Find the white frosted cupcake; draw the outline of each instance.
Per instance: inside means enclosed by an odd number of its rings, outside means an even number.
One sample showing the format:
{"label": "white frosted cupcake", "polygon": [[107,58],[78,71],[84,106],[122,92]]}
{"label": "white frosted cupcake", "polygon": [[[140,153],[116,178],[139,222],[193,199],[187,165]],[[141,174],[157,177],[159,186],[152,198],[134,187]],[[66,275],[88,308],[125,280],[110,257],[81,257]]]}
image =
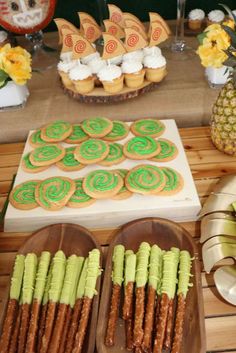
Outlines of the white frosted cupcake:
{"label": "white frosted cupcake", "polygon": [[162,54],[161,50],[160,48],[156,46],[151,46],[153,47],[147,47],[143,48],[143,53],[144,57],[148,55],[153,55],[158,56]]}
{"label": "white frosted cupcake", "polygon": [[123,55],[118,55],[120,56],[117,56],[113,58],[109,59],[109,63],[115,65],[119,65],[121,64],[123,59]]}
{"label": "white frosted cupcake", "polygon": [[95,84],[96,86],[100,86],[101,84],[100,80],[98,79],[97,75],[99,72],[101,70],[107,66],[107,65],[106,61],[100,58],[96,58],[90,61],[89,60],[88,66],[91,70],[93,75],[94,75],[95,80]]}
{"label": "white frosted cupcake", "polygon": [[100,57],[100,56],[99,52],[95,52],[83,58],[81,58],[81,63],[85,65],[86,65],[91,61],[95,59],[101,58]]}
{"label": "white frosted cupcake", "polygon": [[209,12],[207,18],[207,25],[210,25],[214,23],[218,23],[218,24],[224,21],[225,17],[225,15],[223,11],[219,10],[213,10]]}
{"label": "white frosted cupcake", "polygon": [[202,23],[205,17],[205,12],[201,9],[194,9],[189,12],[188,19],[188,27],[193,30],[197,30],[201,28]]}
{"label": "white frosted cupcake", "polygon": [[158,82],[162,81],[164,77],[165,77],[167,72],[166,69],[166,60],[164,56],[160,55],[158,56],[150,55],[145,57],[143,61],[144,62],[144,66],[146,69],[146,79],[151,82]]}
{"label": "white frosted cupcake", "polygon": [[83,94],[85,94],[91,92],[94,88],[94,77],[93,77],[91,69],[87,66],[82,64],[78,64],[80,65],[77,65],[69,71],[69,77],[72,81],[77,92]]}
{"label": "white frosted cupcake", "polygon": [[72,60],[70,61],[60,61],[57,66],[58,72],[60,76],[65,87],[70,88],[73,84],[70,78],[69,77],[69,71],[77,65],[77,60]]}
{"label": "white frosted cupcake", "polygon": [[138,61],[142,62],[143,58],[143,51],[144,50],[140,49],[135,51],[129,52],[123,55],[123,62],[126,61],[135,60],[133,61]]}
{"label": "white frosted cupcake", "polygon": [[124,76],[122,73],[121,68],[115,65],[107,65],[107,66],[100,70],[98,74],[98,79],[102,82],[104,90],[109,93],[113,93],[111,94],[117,93],[121,91],[123,87]]}
{"label": "white frosted cupcake", "polygon": [[124,73],[125,79],[125,83],[127,87],[132,88],[136,88],[140,87],[143,83],[145,74],[145,71],[141,62],[139,61],[124,61],[122,64],[121,68],[123,73]]}

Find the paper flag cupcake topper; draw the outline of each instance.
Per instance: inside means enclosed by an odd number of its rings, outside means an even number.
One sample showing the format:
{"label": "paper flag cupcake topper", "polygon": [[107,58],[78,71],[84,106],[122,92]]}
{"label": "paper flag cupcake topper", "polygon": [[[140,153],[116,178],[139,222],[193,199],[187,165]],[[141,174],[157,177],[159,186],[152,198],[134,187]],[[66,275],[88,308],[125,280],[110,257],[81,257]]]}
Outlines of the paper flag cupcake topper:
{"label": "paper flag cupcake topper", "polygon": [[86,38],[79,34],[72,34],[71,37],[72,41],[73,59],[79,59],[83,57],[85,57],[95,52],[96,50]]}
{"label": "paper flag cupcake topper", "polygon": [[23,34],[32,33],[40,30],[46,27],[51,20],[55,10],[56,0],[36,0],[32,1],[24,0],[8,1],[10,0],[0,0],[0,26],[11,32],[19,34]]}
{"label": "paper flag cupcake topper", "polygon": [[127,19],[129,20],[125,20],[125,27],[129,28],[129,27],[137,31],[146,39],[148,38],[147,33],[143,30],[143,26],[141,26],[139,22],[137,22],[132,19]]}
{"label": "paper flag cupcake topper", "polygon": [[149,12],[150,24],[149,31],[150,33],[151,27],[151,23],[156,21],[160,21],[165,29],[168,35],[172,34],[171,33],[171,31],[168,25],[164,19],[157,13],[153,12]]}
{"label": "paper flag cupcake topper", "polygon": [[82,27],[84,37],[92,43],[94,42],[101,36],[102,32],[100,28],[96,23],[96,25],[93,23],[85,22],[81,24],[81,29]]}
{"label": "paper flag cupcake topper", "polygon": [[106,60],[118,56],[123,55],[126,51],[124,45],[120,40],[110,33],[105,32],[101,35],[103,35],[104,45],[102,58]]}
{"label": "paper flag cupcake topper", "polygon": [[143,29],[145,32],[145,27],[141,21],[140,22],[139,18],[132,14],[128,12],[124,12],[123,15],[124,21],[128,20],[132,20],[139,24]]}
{"label": "paper flag cupcake topper", "polygon": [[160,21],[155,21],[151,23],[151,28],[149,45],[150,47],[155,46],[166,40],[169,36],[165,29]]}
{"label": "paper flag cupcake topper", "polygon": [[61,29],[62,39],[62,48],[61,53],[71,52],[72,50],[73,45],[72,40],[72,35],[75,32],[70,29],[64,28]]}
{"label": "paper flag cupcake topper", "polygon": [[113,22],[117,23],[118,24],[122,27],[124,27],[124,23],[123,14],[122,10],[120,8],[113,4],[108,4],[109,15],[109,19]]}
{"label": "paper flag cupcake topper", "polygon": [[95,20],[92,16],[85,12],[78,12],[78,14],[80,21],[80,26],[81,26],[85,23],[91,23],[98,26],[97,22]]}
{"label": "paper flag cupcake topper", "polygon": [[147,42],[139,32],[131,28],[125,28],[125,47],[127,51],[127,52],[131,52],[146,47],[148,43]]}
{"label": "paper flag cupcake topper", "polygon": [[103,22],[105,27],[105,31],[113,35],[117,38],[120,39],[125,37],[125,33],[122,27],[117,23],[113,22],[110,20],[104,20]]}
{"label": "paper flag cupcake topper", "polygon": [[73,24],[66,20],[62,18],[55,18],[54,21],[56,24],[58,29],[59,37],[59,44],[62,44],[62,29],[67,29],[69,30],[73,33],[78,33],[80,32],[78,28],[76,28]]}

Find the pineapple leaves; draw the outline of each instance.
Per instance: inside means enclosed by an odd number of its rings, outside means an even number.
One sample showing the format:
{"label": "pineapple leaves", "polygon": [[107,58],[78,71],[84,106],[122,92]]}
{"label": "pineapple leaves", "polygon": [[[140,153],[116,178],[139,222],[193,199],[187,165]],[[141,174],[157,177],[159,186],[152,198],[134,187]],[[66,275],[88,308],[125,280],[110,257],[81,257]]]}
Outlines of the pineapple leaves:
{"label": "pineapple leaves", "polygon": [[198,41],[201,46],[203,43],[204,38],[207,36],[208,31],[204,32],[203,32],[198,35],[197,36]]}
{"label": "pineapple leaves", "polygon": [[220,3],[218,4],[223,7],[227,13],[228,13],[229,17],[233,18],[236,23],[236,17],[229,7],[227,5]]}
{"label": "pineapple leaves", "polygon": [[222,26],[222,27],[225,31],[230,37],[232,46],[235,47],[236,47],[236,34],[230,27],[223,25]]}

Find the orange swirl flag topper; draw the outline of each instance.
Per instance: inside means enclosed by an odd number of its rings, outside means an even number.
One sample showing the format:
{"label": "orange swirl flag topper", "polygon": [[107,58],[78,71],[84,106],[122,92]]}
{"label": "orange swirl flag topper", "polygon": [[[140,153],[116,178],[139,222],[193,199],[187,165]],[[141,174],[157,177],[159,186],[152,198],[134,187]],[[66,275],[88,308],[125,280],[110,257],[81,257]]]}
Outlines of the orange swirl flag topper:
{"label": "orange swirl flag topper", "polygon": [[137,31],[146,39],[148,39],[148,38],[146,31],[142,28],[144,27],[139,24],[141,23],[134,21],[136,20],[131,19],[127,19],[126,21],[125,19],[125,27],[129,28],[129,27]]}
{"label": "orange swirl flag topper", "polygon": [[101,35],[103,35],[104,45],[103,51],[102,58],[106,60],[118,56],[122,55],[127,52],[126,51],[124,44],[120,40],[110,33],[105,32]]}
{"label": "orange swirl flag topper", "polygon": [[71,35],[72,41],[73,59],[79,59],[83,57],[85,57],[95,52],[96,50],[88,40],[81,35],[79,34],[73,34]]}
{"label": "orange swirl flag topper", "polygon": [[71,31],[73,33],[80,33],[79,29],[73,25],[73,24],[66,20],[62,18],[55,18],[54,21],[56,24],[58,29],[59,37],[59,44],[62,44],[62,29],[67,29]]}
{"label": "orange swirl flag topper", "polygon": [[93,23],[85,22],[81,24],[81,25],[83,32],[84,37],[92,43],[96,41],[101,35],[102,33],[101,29],[96,23],[96,25]]}
{"label": "orange swirl flag topper", "polygon": [[125,28],[125,35],[126,33],[125,42],[125,47],[128,53],[136,50],[142,49],[148,45],[148,44],[145,38],[137,31],[131,28]]}
{"label": "orange swirl flag topper", "polygon": [[113,22],[117,23],[118,24],[122,27],[124,27],[124,22],[123,13],[121,9],[115,5],[113,4],[108,4],[109,15],[109,19]]}
{"label": "orange swirl flag topper", "polygon": [[122,27],[117,23],[113,22],[110,20],[107,19],[103,21],[105,27],[105,31],[113,35],[117,38],[120,39],[125,37],[125,33]]}
{"label": "orange swirl flag topper", "polygon": [[124,21],[130,20],[134,21],[139,24],[140,28],[141,26],[144,31],[145,31],[145,27],[141,21],[140,22],[139,18],[132,14],[128,12],[124,12],[123,15]]}
{"label": "orange swirl flag topper", "polygon": [[157,13],[153,12],[149,12],[150,23],[149,32],[150,34],[151,28],[151,23],[157,21],[159,21],[165,29],[168,35],[172,34],[171,33],[171,32],[170,28],[165,20]]}
{"label": "orange swirl flag topper", "polygon": [[90,23],[98,26],[97,22],[95,20],[92,16],[85,12],[80,12],[76,13],[78,14],[80,21],[80,26],[81,26],[85,23]]}
{"label": "orange swirl flag topper", "polygon": [[75,32],[70,29],[66,28],[62,28],[61,30],[62,38],[62,48],[61,53],[71,52],[72,50],[73,45],[72,40],[72,34],[75,34]]}
{"label": "orange swirl flag topper", "polygon": [[165,41],[169,36],[165,28],[160,21],[155,21],[151,23],[151,28],[149,44],[150,47],[155,46]]}

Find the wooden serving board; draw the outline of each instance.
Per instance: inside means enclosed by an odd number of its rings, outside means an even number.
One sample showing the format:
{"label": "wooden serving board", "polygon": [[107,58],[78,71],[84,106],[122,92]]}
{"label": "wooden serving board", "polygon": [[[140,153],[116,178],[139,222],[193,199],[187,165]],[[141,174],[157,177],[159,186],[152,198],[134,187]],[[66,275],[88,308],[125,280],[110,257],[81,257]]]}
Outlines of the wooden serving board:
{"label": "wooden serving board", "polygon": [[[38,257],[42,251],[48,251],[53,255],[59,250],[63,251],[67,257],[73,254],[86,257],[91,249],[97,248],[102,256],[101,248],[89,230],[78,225],[72,224],[56,224],[45,227],[32,234],[29,238],[21,247],[18,251],[19,254],[35,253]],[[97,278],[96,290],[98,294],[94,297],[92,307],[89,324],[87,330],[82,352],[85,353],[94,353],[95,343],[95,336],[94,332],[96,331],[97,320],[99,304],[99,298],[101,282],[101,276]],[[5,316],[8,299],[10,284],[10,276],[9,281],[3,302],[3,310],[1,311],[0,322],[0,333],[2,328],[3,322]],[[102,258],[100,258],[100,265],[102,268]]]}
{"label": "wooden serving board", "polygon": [[[189,289],[187,297],[186,311],[185,315],[183,337],[183,341],[181,353],[206,353],[206,343],[204,317],[203,300],[201,284],[201,275],[199,262],[197,248],[190,234],[183,228],[177,224],[167,220],[159,218],[145,218],[140,220],[131,222],[121,227],[116,233],[109,247],[106,264],[102,291],[100,305],[97,329],[96,346],[99,353],[126,353],[130,352],[126,349],[125,336],[125,328],[124,321],[121,317],[122,310],[120,310],[120,315],[116,326],[115,345],[112,347],[106,347],[104,343],[108,317],[112,287],[111,275],[112,273],[112,258],[114,246],[118,244],[123,244],[126,249],[131,249],[136,253],[141,242],[145,241],[150,243],[150,245],[156,244],[163,249],[168,250],[172,247],[177,247],[183,250],[188,250],[194,258],[192,270],[193,277],[192,278],[193,287]],[[123,297],[120,304],[122,308]]]}

